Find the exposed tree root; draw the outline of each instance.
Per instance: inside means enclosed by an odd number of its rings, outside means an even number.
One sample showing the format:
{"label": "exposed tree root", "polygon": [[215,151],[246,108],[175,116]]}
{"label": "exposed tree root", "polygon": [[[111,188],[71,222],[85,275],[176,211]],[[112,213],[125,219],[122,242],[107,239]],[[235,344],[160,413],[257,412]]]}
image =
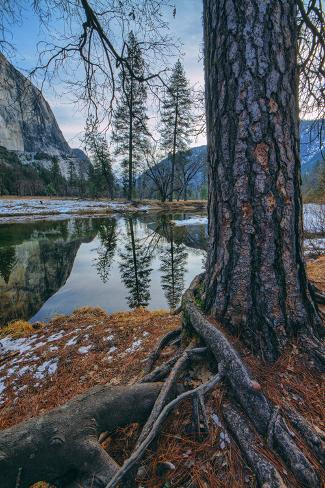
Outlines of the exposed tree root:
{"label": "exposed tree root", "polygon": [[[163,348],[180,339],[180,329],[167,333],[150,356],[146,366],[146,373],[137,385],[125,387],[97,387],[43,416],[17,425],[0,433],[0,488],[12,488],[18,484],[19,488],[26,488],[36,481],[43,480],[62,488],[109,488],[132,485],[136,468],[149,447],[158,436],[167,417],[184,400],[192,400],[192,431],[200,439],[209,432],[209,424],[205,408],[204,395],[224,378],[226,382],[226,400],[221,405],[222,413],[229,429],[254,472],[260,485],[265,488],[282,488],[286,486],[275,466],[263,452],[267,449],[274,451],[286,464],[299,482],[306,488],[319,488],[320,481],[315,468],[295,440],[295,433],[288,429],[283,413],[308,447],[310,453],[325,465],[324,440],[303,417],[295,411],[272,405],[261,390],[260,384],[256,381],[217,323],[210,323],[196,305],[195,291],[201,283],[198,276],[183,297],[183,344],[187,335],[194,335],[209,347],[196,347],[194,338],[182,352],[179,348],[173,358],[152,370]],[[101,433],[110,433],[133,422],[145,422],[132,454],[120,467],[100,445]],[[206,358],[207,352],[212,353],[219,369],[218,374],[207,382],[191,390],[182,392],[179,382],[193,360]],[[315,344],[307,343],[307,347],[315,348]],[[156,382],[167,377],[163,384]]]}
{"label": "exposed tree root", "polygon": [[123,465],[120,469],[114,476],[112,480],[107,484],[105,488],[114,488],[124,479],[133,467],[137,465],[143,456],[146,450],[159,433],[163,423],[173,409],[177,407],[184,400],[193,398],[194,396],[207,394],[211,390],[222,380],[224,372],[223,366],[221,367],[217,375],[213,377],[210,381],[192,390],[183,393],[166,405],[162,410],[152,426],[148,434]]}
{"label": "exposed tree root", "polygon": [[157,367],[152,371],[141,378],[140,382],[143,383],[159,381],[166,377],[170,372],[172,368],[180,357],[181,356],[181,352],[179,352],[169,360],[161,365]]}
{"label": "exposed tree root", "polygon": [[309,285],[313,298],[317,303],[321,304],[325,304],[325,295],[320,289],[316,287],[316,285],[310,282],[309,281]]}
{"label": "exposed tree root", "polygon": [[320,487],[320,481],[316,472],[312,465],[294,441],[281,414],[276,415],[275,421],[273,414],[275,408],[262,392],[259,384],[251,378],[250,373],[226,337],[216,325],[209,322],[200,311],[195,302],[194,290],[198,288],[202,280],[201,276],[194,279],[189,290],[183,296],[183,309],[185,324],[188,329],[193,331],[201,337],[214,355],[218,363],[222,362],[225,366],[225,374],[236,397],[239,401],[243,409],[259,433],[266,439],[269,430],[269,425],[274,420],[272,427],[273,433],[273,448],[281,457],[299,481],[307,487]]}
{"label": "exposed tree root", "polygon": [[101,431],[113,431],[120,426],[124,426],[134,422],[143,422],[148,416],[159,394],[162,385],[158,383],[147,383],[123,387],[114,387],[102,386],[93,388],[85,394],[78,396],[73,400],[41,417],[34,418],[0,432],[0,488],[14,488],[19,477],[19,488],[26,488],[38,481],[43,480],[58,486],[75,486],[92,487],[102,486],[116,473],[118,466],[100,445],[98,439]]}
{"label": "exposed tree root", "polygon": [[318,434],[309,422],[305,419],[293,409],[287,408],[285,412],[290,421],[292,425],[301,436],[322,465],[325,466],[325,437]]}
{"label": "exposed tree root", "polygon": [[255,473],[260,485],[265,488],[283,488],[286,486],[278,471],[270,461],[261,454],[258,448],[258,443],[261,443],[261,439],[257,439],[257,436],[250,427],[242,414],[234,407],[228,403],[225,403],[222,408],[223,414],[227,424],[228,428],[237,441],[250,466],[251,466]]}
{"label": "exposed tree root", "polygon": [[147,374],[151,372],[154,365],[159,356],[161,351],[175,339],[179,337],[181,333],[181,328],[179,328],[167,333],[160,341],[156,347],[152,352],[149,357],[145,368],[145,374]]}
{"label": "exposed tree root", "polygon": [[300,348],[305,351],[313,361],[316,367],[321,371],[325,371],[325,351],[324,344],[318,339],[309,336],[303,335],[300,339]]}

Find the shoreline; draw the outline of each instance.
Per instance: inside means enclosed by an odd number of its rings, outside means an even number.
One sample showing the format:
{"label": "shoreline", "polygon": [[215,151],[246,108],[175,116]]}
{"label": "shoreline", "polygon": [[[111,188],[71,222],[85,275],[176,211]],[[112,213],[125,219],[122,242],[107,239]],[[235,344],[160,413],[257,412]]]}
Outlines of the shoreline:
{"label": "shoreline", "polygon": [[95,216],[109,216],[119,214],[131,214],[153,212],[157,213],[162,212],[207,212],[207,201],[203,200],[196,200],[165,202],[161,202],[157,200],[139,200],[128,202],[124,200],[92,199],[67,198],[53,197],[16,197],[12,196],[6,197],[0,196],[0,223],[12,223],[53,218],[70,218],[74,216],[90,217]]}

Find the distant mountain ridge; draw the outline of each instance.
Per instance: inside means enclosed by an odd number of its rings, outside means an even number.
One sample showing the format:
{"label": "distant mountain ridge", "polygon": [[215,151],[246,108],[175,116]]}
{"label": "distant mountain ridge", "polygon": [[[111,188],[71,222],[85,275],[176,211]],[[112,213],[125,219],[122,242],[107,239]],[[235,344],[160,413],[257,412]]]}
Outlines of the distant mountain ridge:
{"label": "distant mountain ridge", "polygon": [[[302,177],[305,178],[316,171],[323,158],[322,147],[325,152],[325,142],[320,130],[320,125],[322,121],[306,120],[301,120],[300,125],[300,144],[301,166]],[[207,179],[207,145],[190,148],[185,154],[190,162],[194,158],[201,159],[203,163],[201,168],[192,179],[189,185],[189,198],[205,198]],[[140,192],[143,187],[142,191],[146,197],[155,196],[155,186],[146,171],[138,178],[137,185]],[[170,158],[163,158],[157,166],[170,164]],[[322,136],[322,145],[320,142]]]}

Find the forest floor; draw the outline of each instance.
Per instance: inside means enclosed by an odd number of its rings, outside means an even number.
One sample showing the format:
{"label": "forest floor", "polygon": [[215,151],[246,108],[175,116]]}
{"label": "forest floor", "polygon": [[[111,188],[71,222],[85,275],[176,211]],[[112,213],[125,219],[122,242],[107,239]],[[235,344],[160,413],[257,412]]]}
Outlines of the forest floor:
{"label": "forest floor", "polygon": [[[118,385],[137,382],[143,373],[146,360],[159,338],[180,325],[180,318],[165,311],[151,311],[140,308],[133,311],[110,314],[99,308],[82,307],[69,316],[57,316],[48,323],[31,324],[22,321],[10,324],[0,332],[0,429],[4,429],[21,421],[44,413],[98,384]],[[148,451],[144,459],[138,486],[146,488],[169,488],[173,487],[202,488],[253,488],[257,486],[255,478],[242,456],[235,442],[225,429],[219,406],[227,391],[224,384],[223,388],[215,387],[206,404],[210,427],[209,435],[202,440],[197,439],[191,431],[191,404],[186,402],[170,417],[163,429],[155,450]],[[302,414],[319,430],[324,430],[325,406],[321,375],[310,367],[294,343],[278,361],[270,367],[254,357],[243,347],[238,338],[229,338],[241,355],[266,394],[276,405],[293,407]],[[103,437],[103,446],[109,448],[110,455],[120,463],[129,456],[139,433],[139,426],[132,425],[109,436]],[[308,262],[308,275],[325,293],[325,256]],[[272,456],[272,460],[287,483],[288,487],[299,487],[278,459]],[[191,375],[191,386],[207,380],[206,371],[193,369]],[[165,361],[176,352],[171,346],[164,351],[159,361]],[[164,474],[159,473],[162,462],[172,462],[172,469]]]}
{"label": "forest floor", "polygon": [[49,197],[19,197],[12,196],[8,197],[0,197],[0,223],[13,222],[17,222],[48,217],[53,218],[62,216],[79,215],[87,216],[98,215],[109,215],[117,213],[126,214],[130,214],[146,212],[163,212],[205,211],[207,203],[205,200],[194,200],[166,202],[161,202],[158,200],[137,200],[130,202],[121,199],[117,199],[113,201],[103,198],[97,199],[92,199]]}

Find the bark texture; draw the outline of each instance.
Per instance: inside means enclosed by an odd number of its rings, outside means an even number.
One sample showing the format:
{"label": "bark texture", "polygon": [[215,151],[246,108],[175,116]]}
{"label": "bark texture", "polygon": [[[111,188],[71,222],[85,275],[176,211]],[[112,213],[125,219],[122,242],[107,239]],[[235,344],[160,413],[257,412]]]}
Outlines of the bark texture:
{"label": "bark texture", "polygon": [[0,488],[27,488],[37,481],[46,481],[58,487],[76,488],[77,487],[90,488],[104,487],[120,468],[100,445],[98,439],[101,432],[109,432],[133,422],[144,422],[149,415],[161,389],[161,383],[148,383],[122,387],[98,386],[75,398],[71,401],[41,417],[37,417],[0,432]]}
{"label": "bark texture", "polygon": [[234,333],[239,333],[244,340],[267,360],[272,361],[281,353],[289,339],[301,330],[314,333],[320,323],[318,311],[310,296],[303,258],[302,243],[302,212],[297,99],[296,26],[296,0],[281,2],[277,0],[247,0],[238,2],[234,0],[204,0],[205,64],[209,175],[209,248],[205,288],[206,311],[214,315]]}

